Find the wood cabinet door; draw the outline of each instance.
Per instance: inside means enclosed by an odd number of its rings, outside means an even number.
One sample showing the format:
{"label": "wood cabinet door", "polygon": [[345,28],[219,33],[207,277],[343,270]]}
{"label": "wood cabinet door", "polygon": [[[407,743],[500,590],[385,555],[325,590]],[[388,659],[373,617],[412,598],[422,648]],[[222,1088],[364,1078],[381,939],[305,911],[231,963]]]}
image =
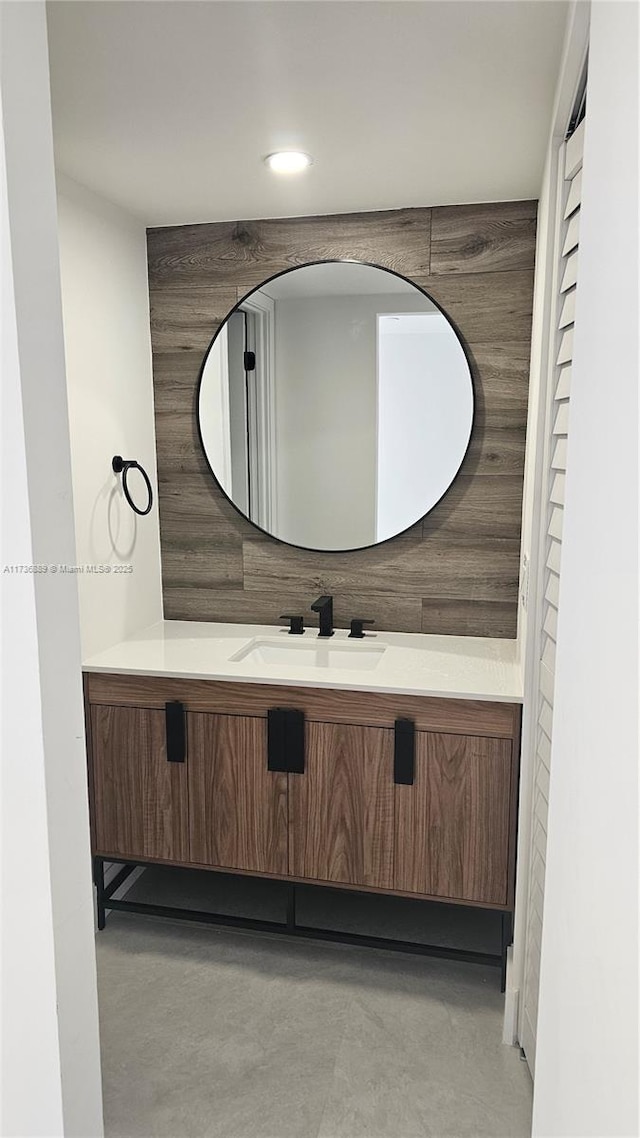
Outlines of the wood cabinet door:
{"label": "wood cabinet door", "polygon": [[415,776],[413,785],[396,785],[395,810],[395,888],[399,890],[489,904],[503,905],[507,903],[509,882],[509,830],[512,768],[510,740],[418,732],[416,736]]}
{"label": "wood cabinet door", "polygon": [[387,729],[350,725],[310,722],[307,726],[305,773],[289,775],[290,850],[289,872],[294,876],[382,888],[393,888],[393,813],[394,793],[393,770],[393,732]]}
{"label": "wood cabinet door", "polygon": [[167,758],[165,716],[160,710],[112,706],[91,705],[92,788],[96,853],[143,859],[187,860],[188,854],[187,793],[187,763],[168,762]]}
{"label": "wood cabinet door", "polygon": [[267,726],[264,718],[193,713],[188,715],[190,860],[194,863],[266,873],[287,874],[288,865],[287,800],[287,775],[267,770]]}

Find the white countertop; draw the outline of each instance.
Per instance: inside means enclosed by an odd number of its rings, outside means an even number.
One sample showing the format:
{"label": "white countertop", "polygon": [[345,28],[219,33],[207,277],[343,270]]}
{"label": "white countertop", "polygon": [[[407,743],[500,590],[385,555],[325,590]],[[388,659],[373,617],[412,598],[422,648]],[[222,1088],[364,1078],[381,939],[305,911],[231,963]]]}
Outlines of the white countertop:
{"label": "white countertop", "polygon": [[[349,638],[347,630],[337,630],[331,639],[318,641],[316,628],[308,628],[302,637],[293,637],[279,627],[181,621],[161,621],[83,662],[83,671],[244,682],[385,692],[518,703],[522,701],[522,679],[515,640],[378,632],[369,632],[363,640]],[[320,667],[295,662],[259,664],[244,660],[233,661],[229,658],[249,648],[255,638],[276,648],[303,646],[320,650]],[[374,668],[358,668],[356,655],[377,648],[385,648]],[[322,656],[332,650],[332,657],[349,663],[349,668],[323,662]]]}

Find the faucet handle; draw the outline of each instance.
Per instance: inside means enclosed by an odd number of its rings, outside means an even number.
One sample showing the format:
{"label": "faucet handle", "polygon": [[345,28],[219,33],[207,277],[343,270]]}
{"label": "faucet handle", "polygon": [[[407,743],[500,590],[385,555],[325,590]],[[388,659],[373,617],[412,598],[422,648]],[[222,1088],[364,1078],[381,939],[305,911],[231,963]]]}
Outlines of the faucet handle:
{"label": "faucet handle", "polygon": [[293,635],[302,635],[304,632],[304,619],[302,615],[286,614],[282,614],[279,619],[282,620],[287,620],[291,623],[288,632]]}
{"label": "faucet handle", "polygon": [[364,625],[371,625],[375,623],[374,619],[360,618],[352,618],[349,636],[351,638],[365,638]]}

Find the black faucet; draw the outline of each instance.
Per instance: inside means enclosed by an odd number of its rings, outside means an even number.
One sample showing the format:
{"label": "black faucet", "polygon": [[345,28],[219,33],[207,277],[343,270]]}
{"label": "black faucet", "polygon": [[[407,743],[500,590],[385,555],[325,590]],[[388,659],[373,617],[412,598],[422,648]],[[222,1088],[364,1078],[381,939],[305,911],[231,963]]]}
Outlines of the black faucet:
{"label": "black faucet", "polygon": [[311,610],[319,614],[319,637],[328,637],[332,636],[334,632],[333,625],[333,597],[329,595],[321,595],[311,606]]}

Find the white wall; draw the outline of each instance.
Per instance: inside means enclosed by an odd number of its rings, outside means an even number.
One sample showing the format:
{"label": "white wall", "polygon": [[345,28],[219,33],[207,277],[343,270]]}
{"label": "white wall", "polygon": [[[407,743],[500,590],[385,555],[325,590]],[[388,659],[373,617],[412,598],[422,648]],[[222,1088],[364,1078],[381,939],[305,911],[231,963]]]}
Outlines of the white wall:
{"label": "white wall", "polygon": [[638,9],[635,4],[597,0],[592,6],[588,98],[582,190],[579,284],[577,298],[556,673],[554,738],[552,756],[533,1132],[537,1138],[619,1138],[638,1135],[638,629]]}
{"label": "white wall", "polygon": [[384,540],[409,527],[440,500],[457,474],[469,442],[473,417],[473,391],[469,367],[463,350],[446,317],[437,311],[409,315],[380,317],[378,330],[377,437],[377,493],[376,540]]}
{"label": "white wall", "polygon": [[[39,705],[40,697],[34,575],[2,575],[2,765],[0,769],[2,792],[2,996],[3,1022],[2,1079],[2,1134],[62,1134],[62,1099],[56,1007],[56,988],[43,738]],[[33,563],[17,338],[5,181],[3,135],[1,200],[2,218],[2,483],[12,491],[2,503],[2,565]],[[31,1077],[37,1079],[39,1094],[31,1096]],[[29,804],[28,810],[15,809],[20,802]]]}
{"label": "white wall", "polygon": [[[102,1134],[101,1092],[90,857],[76,577],[62,574],[3,574],[2,867],[2,1133],[13,1138],[50,1138],[60,1135],[95,1138]],[[74,561],[74,541],[48,69],[45,6],[37,3],[0,5],[2,117],[7,186],[3,201],[3,515],[2,520],[3,564],[61,564]]]}
{"label": "white wall", "polygon": [[[109,572],[83,573],[78,579],[83,657],[91,655],[162,618],[160,559],[145,224],[58,173],[58,202],[60,257],[71,442],[77,565],[107,566]],[[137,517],[125,501],[119,476],[114,475],[110,463],[115,454],[137,459],[145,468],[153,485],[155,502],[150,515]],[[128,480],[132,494],[144,505],[147,493],[140,475],[133,471]]]}
{"label": "white wall", "polygon": [[279,536],[296,544],[332,549],[353,548],[371,544],[375,539],[375,479],[377,406],[376,383],[376,317],[379,312],[424,310],[425,298],[391,294],[387,297],[373,295],[277,299],[275,320],[276,438]]}
{"label": "white wall", "polygon": [[375,297],[352,297],[276,299],[276,439],[279,535],[297,544],[334,549],[364,546],[375,540],[375,501],[374,492],[376,397]]}
{"label": "white wall", "polygon": [[203,372],[203,381],[200,386],[198,408],[198,416],[203,446],[216,477],[227,494],[232,496],[231,461],[231,444],[229,394],[229,367],[227,326],[223,325],[207,356]]}

